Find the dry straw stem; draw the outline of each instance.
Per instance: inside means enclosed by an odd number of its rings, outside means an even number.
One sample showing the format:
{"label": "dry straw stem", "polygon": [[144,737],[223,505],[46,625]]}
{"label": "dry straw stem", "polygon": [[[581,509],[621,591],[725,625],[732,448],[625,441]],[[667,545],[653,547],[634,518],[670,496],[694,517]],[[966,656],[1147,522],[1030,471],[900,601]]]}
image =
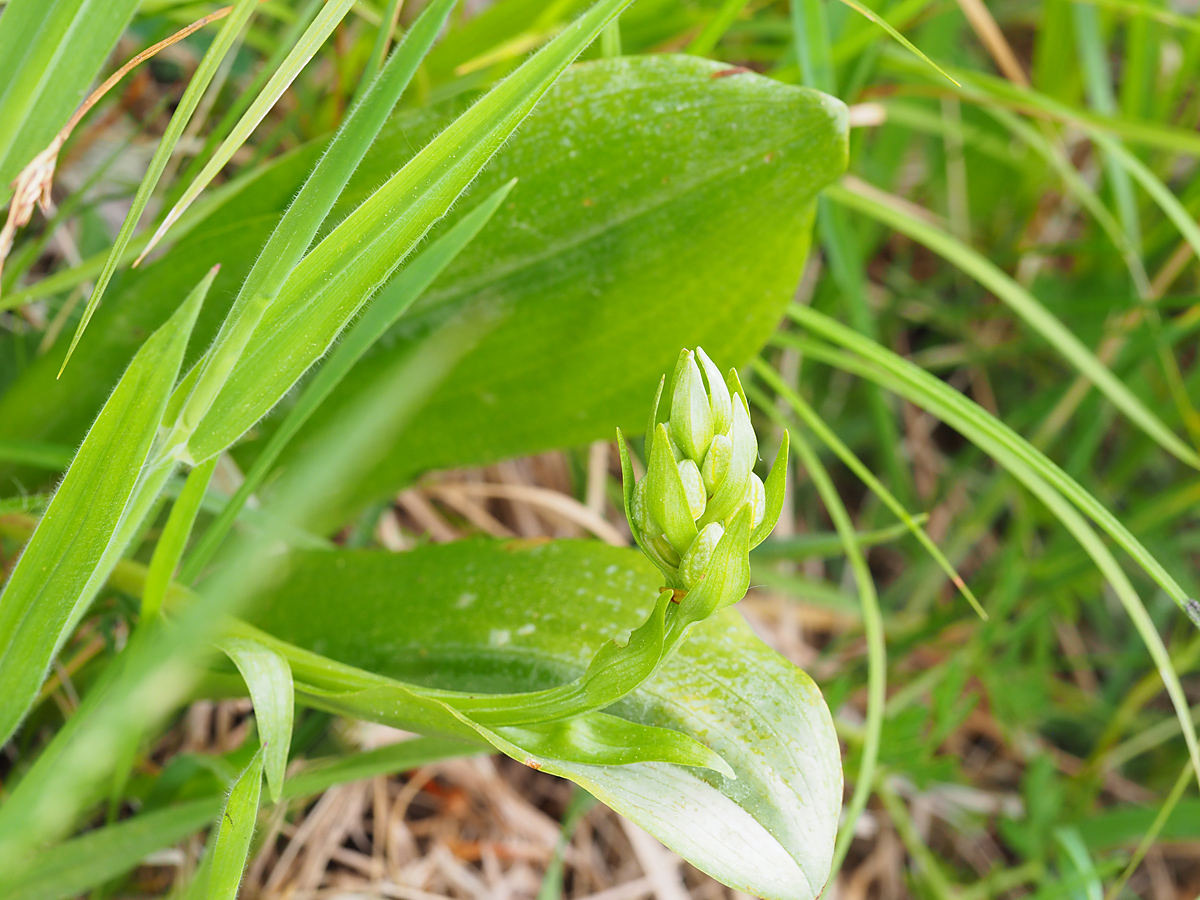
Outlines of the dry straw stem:
{"label": "dry straw stem", "polygon": [[233,9],[229,5],[208,14],[134,56],[116,71],[89,95],[47,147],[33,158],[11,183],[13,193],[6,222],[0,232],[0,276],[18,230],[30,222],[35,204],[47,215],[52,208],[51,191],[59,153],[77,125],[94,106],[133,69],[168,47],[182,40],[210,23],[225,18]]}

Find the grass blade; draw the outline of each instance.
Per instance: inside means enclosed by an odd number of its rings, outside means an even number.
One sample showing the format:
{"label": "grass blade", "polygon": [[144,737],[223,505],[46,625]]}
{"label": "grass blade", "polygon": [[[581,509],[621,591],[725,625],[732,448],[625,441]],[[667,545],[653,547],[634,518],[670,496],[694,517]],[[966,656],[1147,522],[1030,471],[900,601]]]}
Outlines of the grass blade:
{"label": "grass blade", "polygon": [[2,11],[0,29],[0,198],[8,198],[10,182],[33,157],[47,145],[72,114],[113,49],[138,4],[137,0],[11,0]]}
{"label": "grass blade", "polygon": [[[223,799],[216,795],[150,812],[87,833],[41,853],[26,866],[0,873],[0,886],[7,900],[68,900],[135,867],[149,854],[177,843],[215,820],[222,812]],[[283,799],[305,798],[339,784],[412,769],[448,758],[480,753],[484,746],[437,738],[414,738],[365,752],[315,760],[310,766],[287,781],[283,791]]]}
{"label": "grass blade", "polygon": [[244,282],[210,351],[200,365],[200,369],[180,417],[176,441],[186,441],[195,425],[203,418],[259,325],[266,310],[272,305],[409,82],[455,4],[455,0],[436,0],[415,24],[393,54],[363,102],[353,108],[270,237]]}
{"label": "grass blade", "polygon": [[207,873],[207,897],[211,900],[235,900],[246,863],[257,820],[264,763],[265,746],[260,748],[233,786],[219,821],[218,830],[213,848],[211,865]]}
{"label": "grass blade", "polygon": [[152,194],[199,102],[221,63],[255,10],[258,0],[237,0],[232,12],[226,19],[202,60],[183,95],[157,147],[112,247],[73,336],[70,346],[62,364],[62,369],[67,365],[128,245],[134,230]]}
{"label": "grass blade", "polygon": [[203,397],[195,412],[184,412],[190,430],[197,412],[204,411],[203,425],[198,424],[187,448],[192,460],[201,460],[229,446],[268,411],[334,341],[343,327],[438,219],[443,215],[566,68],[632,0],[601,0],[434,139],[331,232],[295,269],[273,304],[265,312],[245,353],[241,354],[210,408],[203,410]]}
{"label": "grass blade", "polygon": [[181,573],[181,581],[191,584],[219,548],[247,501],[263,483],[285,447],[364,354],[424,292],[487,223],[515,184],[511,182],[496,191],[403,269],[380,294],[323,365],[254,462],[237,491],[210,526],[187,559]]}
{"label": "grass blade", "polygon": [[353,0],[331,0],[324,7],[259,95],[208,163],[168,213],[134,264],[138,265],[231,158],[247,139],[342,19],[353,4]]}
{"label": "grass blade", "polygon": [[156,545],[151,561],[142,598],[141,617],[142,622],[151,621],[158,615],[186,544],[218,459],[213,457],[190,472],[180,495],[175,502],[163,532]]}
{"label": "grass blade", "polygon": [[106,791],[107,778],[131,732],[143,733],[183,700],[197,679],[196,662],[205,654],[208,641],[218,639],[224,613],[235,612],[272,573],[280,558],[273,551],[288,533],[280,523],[304,522],[358,467],[375,461],[447,374],[471,348],[484,326],[474,322],[464,325],[447,325],[409,358],[393,365],[379,381],[375,390],[342,415],[334,436],[318,442],[284,477],[273,501],[269,526],[251,536],[200,595],[192,595],[145,628],[135,631],[126,649],[105,670],[74,713],[37,758],[0,807],[0,873],[8,870],[65,834]]}
{"label": "grass blade", "polygon": [[67,900],[133,868],[151,853],[185,839],[210,823],[221,813],[220,797],[213,796],[142,814],[111,826],[93,831],[40,854],[27,865],[0,875],[0,885],[7,900]]}
{"label": "grass blade", "polygon": [[794,305],[787,310],[790,318],[827,339],[846,348],[895,375],[920,385],[926,395],[938,397],[947,408],[956,410],[958,414],[986,424],[1008,450],[1060,491],[1105,530],[1189,616],[1187,595],[1176,581],[1120,521],[1101,503],[1058,466],[1006,425],[933,376],[876,343],[869,341],[826,316],[809,308]]}
{"label": "grass blade", "polygon": [[285,658],[273,650],[256,641],[234,638],[226,638],[219,642],[219,647],[235,664],[250,692],[259,733],[265,754],[264,768],[272,801],[276,803],[281,797],[291,740],[294,709],[294,689],[291,669]]}
{"label": "grass blade", "polygon": [[[792,445],[798,459],[812,480],[835,527],[854,575],[858,590],[868,651],[868,700],[862,756],[854,792],[842,818],[830,878],[835,878],[844,860],[855,833],[855,826],[871,795],[875,781],[887,696],[887,665],[883,618],[873,578],[859,542],[851,519],[826,469],[796,423],[786,421],[770,401],[765,398],[755,404],[796,436]],[[756,362],[756,371],[761,373],[770,368],[760,357]]]}
{"label": "grass blade", "polygon": [[[772,369],[761,362],[755,363],[755,371],[776,393],[784,399],[819,438],[901,521],[921,544],[982,619],[986,620],[988,615],[973,592],[922,526],[920,517],[912,516],[892,493],[886,488],[821,419],[814,409]],[[785,334],[776,337],[778,343],[786,345],[789,339]]]}
{"label": "grass blade", "polygon": [[937,72],[955,85],[960,85],[958,81],[943,68],[931,59],[885,19],[867,7],[854,0],[839,0],[845,5],[857,12],[882,29],[891,37],[927,64]]}
{"label": "grass blade", "polygon": [[1177,584],[1131,534],[1103,506],[1042,454],[981,408],[939,380],[885,348],[870,345],[858,335],[815,311],[795,306],[789,311],[793,318],[817,332],[862,353],[869,362],[865,364],[843,354],[823,355],[824,361],[880,383],[926,409],[959,431],[1023,483],[1062,523],[1094,561],[1121,602],[1155,663],[1181,724],[1194,771],[1200,779],[1200,745],[1184,691],[1161,638],[1134,587],[1106,545],[1072,503],[1088,512],[1149,572],[1172,597],[1186,612],[1187,602]]}
{"label": "grass blade", "polygon": [[0,600],[0,743],[12,734],[36,696],[50,662],[86,610],[123,548],[118,537],[151,450],[199,308],[216,273],[215,268],[204,278],[171,319],[144,343],[98,416],[12,574]]}
{"label": "grass blade", "polygon": [[827,195],[837,203],[862,212],[920,242],[970,275],[1013,309],[1026,323],[1040,334],[1122,412],[1172,455],[1194,468],[1200,469],[1200,455],[1175,434],[1148,408],[1070,331],[1027,291],[984,256],[938,228],[871,197],[849,190],[840,185],[827,188]]}

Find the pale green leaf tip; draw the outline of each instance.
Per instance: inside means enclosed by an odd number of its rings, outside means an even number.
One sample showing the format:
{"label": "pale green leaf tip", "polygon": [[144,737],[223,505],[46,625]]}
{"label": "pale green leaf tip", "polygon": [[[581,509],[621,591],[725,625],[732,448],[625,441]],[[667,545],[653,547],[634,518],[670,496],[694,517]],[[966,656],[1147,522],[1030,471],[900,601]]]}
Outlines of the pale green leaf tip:
{"label": "pale green leaf tip", "polygon": [[717,751],[707,748],[709,752],[709,758],[704,766],[733,781],[737,781],[738,777],[735,771],[724,758]]}

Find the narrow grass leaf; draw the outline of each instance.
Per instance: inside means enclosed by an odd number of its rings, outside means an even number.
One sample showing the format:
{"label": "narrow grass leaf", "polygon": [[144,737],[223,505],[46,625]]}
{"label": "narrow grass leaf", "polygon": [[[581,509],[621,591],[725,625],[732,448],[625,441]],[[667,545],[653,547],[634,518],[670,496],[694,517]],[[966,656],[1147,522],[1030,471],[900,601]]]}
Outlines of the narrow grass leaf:
{"label": "narrow grass leaf", "polygon": [[899,377],[919,384],[925,396],[936,396],[949,409],[956,409],[961,416],[982,423],[1014,453],[1059,490],[1104,529],[1186,613],[1188,597],[1179,584],[1129,530],[1099,501],[1058,466],[1009,427],[933,376],[876,343],[863,338],[834,320],[810,308],[793,305],[787,313],[793,320],[829,340],[846,348]]}
{"label": "narrow grass leaf", "polygon": [[1142,2],[1130,2],[1130,0],[1073,0],[1073,2],[1089,4],[1123,13],[1130,16],[1148,19],[1196,34],[1200,34],[1200,22],[1196,18],[1178,14],[1169,9]]}
{"label": "narrow grass leaf", "polygon": [[353,4],[353,0],[329,0],[264,88],[208,163],[168,213],[133,265],[138,265],[157,244],[169,229],[240,148],[343,18]]}
{"label": "narrow grass leaf", "polygon": [[1048,140],[1044,134],[1007,110],[999,108],[987,108],[987,113],[1041,157],[1055,170],[1072,196],[1092,215],[1096,222],[1121,253],[1135,285],[1143,292],[1149,290],[1149,279],[1137,249],[1097,193],[1079,173],[1060,147]]}
{"label": "narrow grass leaf", "polygon": [[1195,253],[1200,257],[1200,229],[1193,217],[1170,189],[1139,159],[1119,142],[1094,127],[1088,127],[1087,131],[1092,140],[1106,153],[1113,157],[1126,172],[1136,180],[1176,227]]}
{"label": "narrow grass leaf", "polygon": [[1064,850],[1067,859],[1074,868],[1083,886],[1083,895],[1086,900],[1103,900],[1103,887],[1101,877],[1089,852],[1087,847],[1077,829],[1073,827],[1057,828],[1054,833],[1055,842]]}
{"label": "narrow grass leaf", "polygon": [[271,798],[274,803],[281,798],[291,741],[294,711],[294,691],[292,673],[288,662],[280,654],[258,642],[235,638],[225,638],[217,645],[234,663],[246,684],[252,700],[260,739],[264,749],[264,768]]}
{"label": "narrow grass leaf", "polygon": [[177,422],[178,441],[185,442],[198,422],[203,418],[251,339],[264,314],[276,298],[399,99],[453,7],[456,0],[434,0],[398,46],[363,101],[352,109],[289,207],[280,220],[241,287],[215,341],[200,365]]}
{"label": "narrow grass leaf", "polygon": [[941,381],[883,347],[874,345],[835,321],[810,309],[793,306],[791,316],[812,330],[856,352],[870,361],[865,365],[840,355],[823,360],[879,382],[945,421],[995,459],[1036,495],[1074,536],[1108,580],[1151,655],[1181,723],[1195,772],[1200,779],[1200,744],[1183,689],[1161,637],[1132,584],[1107,547],[1075,507],[1088,513],[1187,611],[1187,597],[1161,565],[1106,508],[1051,461],[983,409]]}
{"label": "narrow grass leaf", "polygon": [[218,549],[248,500],[261,486],[284,448],[369,348],[394,324],[484,227],[512,189],[514,182],[510,182],[493,193],[414,259],[383,289],[306,387],[295,405],[255,460],[238,489],[207,530],[185,562],[181,575],[183,583],[192,583]]}
{"label": "narrow grass leaf", "polygon": [[[1140,119],[1132,119],[1119,115],[1106,115],[1062,103],[1035,90],[1017,85],[1005,79],[985,73],[947,66],[959,86],[956,90],[963,99],[986,106],[997,105],[1025,113],[1032,111],[1057,121],[1081,125],[1090,125],[1134,143],[1193,156],[1200,154],[1200,135],[1183,128]],[[884,57],[889,69],[927,79],[929,73],[918,63],[904,55],[885,52]]]}
{"label": "narrow grass leaf", "polygon": [[1181,771],[1166,800],[1156,815],[1150,827],[1142,837],[1127,865],[1120,875],[1112,884],[1104,896],[1104,900],[1116,900],[1149,851],[1153,848],[1161,832],[1177,806],[1191,779],[1189,767],[1185,765]]}
{"label": "narrow grass leaf", "polygon": [[[31,857],[28,864],[0,873],[0,887],[6,900],[67,900],[138,866],[148,855],[177,843],[215,821],[222,811],[224,798],[214,795],[142,814],[89,832]],[[453,757],[478,754],[485,746],[438,738],[414,738],[365,752],[313,760],[309,766],[285,782],[283,799],[306,798],[340,784],[408,770]]]}
{"label": "narrow grass leaf", "polygon": [[[922,526],[927,516],[915,516],[909,513],[896,497],[885,487],[824,422],[812,407],[771,368],[760,361],[755,363],[755,372],[800,416],[802,420],[817,436],[897,517],[921,544],[982,619],[986,620],[988,615],[973,592]],[[778,335],[776,341],[782,344],[787,344],[787,335]]]}
{"label": "narrow grass leaf", "polygon": [[127,247],[139,220],[189,121],[218,68],[257,6],[259,0],[237,0],[203,58],[178,104],[150,162],[116,238],[109,252],[62,364],[65,369]]}
{"label": "narrow grass leaf", "polygon": [[[287,534],[282,527],[269,527],[248,536],[226,566],[207,583],[204,591],[133,634],[126,649],[107,666],[75,712],[32,763],[0,808],[0,872],[66,835],[84,813],[103,796],[120,751],[131,732],[142,733],[182,703],[196,682],[198,661],[208,652],[209,642],[219,637],[225,613],[237,610],[274,572],[280,556],[274,551]],[[384,451],[432,391],[472,347],[486,326],[472,322],[447,326],[427,340],[412,357],[395,364],[378,383],[376,390],[344,413],[334,436],[318,442],[281,480],[267,523],[304,521],[356,469]]]}
{"label": "narrow grass leaf", "polygon": [[938,228],[881,201],[847,189],[839,185],[827,189],[828,196],[840,204],[864,213],[920,242],[974,278],[1003,301],[1046,340],[1120,410],[1166,450],[1190,466],[1200,469],[1200,455],[1175,434],[1068,329],[1030,293],[980,253]]}
{"label": "narrow grass leaf", "polygon": [[207,879],[207,897],[211,900],[236,900],[257,820],[261,789],[265,747],[261,747],[233,785],[220,818]]}
{"label": "narrow grass leaf", "polygon": [[844,4],[882,29],[895,40],[927,64],[938,73],[954,84],[959,85],[960,83],[942,67],[936,63],[910,41],[891,24],[887,20],[856,0],[839,0]]}
{"label": "narrow grass leaf", "polygon": [[259,324],[256,331],[189,444],[191,459],[201,460],[228,446],[264,415],[328,347],[369,296],[382,284],[432,225],[439,220],[570,63],[631,0],[601,0],[443,131],[353,212],[297,266]]}
{"label": "narrow grass leaf", "polygon": [[39,152],[44,149],[77,108],[93,79],[97,76],[138,5],[138,0],[9,0],[0,17],[0,198],[8,198],[11,180]]}
{"label": "narrow grass leaf", "polygon": [[749,0],[725,0],[721,7],[714,12],[708,22],[700,33],[688,46],[686,52],[691,54],[704,56],[709,55],[745,8],[749,4]]}
{"label": "narrow grass leaf", "polygon": [[[167,192],[167,202],[170,206],[203,169],[207,161],[260,94],[270,78],[280,67],[291,50],[300,40],[317,15],[325,0],[307,0],[294,12],[294,18],[285,32],[275,39],[273,49],[260,66],[259,71],[238,96],[232,100],[221,119],[211,128],[203,146],[194,156],[176,182],[176,186]],[[188,218],[186,213],[174,231],[178,235],[181,225]],[[149,240],[150,234],[146,234],[146,241],[138,248],[139,252]]]}
{"label": "narrow grass leaf", "polygon": [[25,866],[18,866],[0,875],[0,887],[6,900],[67,900],[132,869],[150,854],[183,840],[211,823],[221,811],[221,798],[213,796],[141,814],[110,826],[98,829],[38,854]]}
{"label": "narrow grass leaf", "polygon": [[0,743],[10,737],[37,694],[52,659],[80,619],[123,549],[116,540],[152,447],[199,309],[216,273],[214,269],[205,277],[170,320],[151,336],[136,355],[94,423],[16,567],[0,599]]}
{"label": "narrow grass leaf", "polygon": [[141,618],[143,622],[150,621],[158,615],[200,508],[219,457],[214,457],[190,471],[182,491],[176,500],[152,556],[141,603]]}

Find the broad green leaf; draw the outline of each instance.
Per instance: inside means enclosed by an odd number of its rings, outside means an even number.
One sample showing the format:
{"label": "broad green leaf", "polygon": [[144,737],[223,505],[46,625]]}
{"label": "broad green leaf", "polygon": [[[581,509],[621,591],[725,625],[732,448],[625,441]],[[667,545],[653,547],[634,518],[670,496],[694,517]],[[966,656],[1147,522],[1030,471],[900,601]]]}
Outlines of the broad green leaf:
{"label": "broad green leaf", "polygon": [[246,863],[256,824],[261,790],[265,747],[262,747],[233,785],[218,823],[215,841],[211,851],[211,863],[207,872],[207,897],[211,900],[236,900],[241,879]]}
{"label": "broad green leaf", "polygon": [[[202,420],[184,423],[195,430],[187,445],[191,459],[198,461],[223,450],[266,414],[331,344],[364,302],[391,274],[435,222],[443,216],[571,62],[631,0],[600,0],[523,66],[457,118],[332,230],[296,267],[260,319],[212,403],[203,402],[194,411]],[[180,419],[187,420],[194,401],[190,400]]]}
{"label": "broad green leaf", "polygon": [[[214,822],[222,811],[223,797],[212,796],[151,811],[87,833],[39,854],[26,866],[0,873],[0,886],[7,900],[66,900],[136,867],[149,854],[172,845]],[[282,793],[285,799],[305,798],[338,784],[416,768],[443,759],[481,752],[480,746],[442,739],[418,738],[385,746],[371,751],[315,760],[287,782]]]}
{"label": "broad green leaf", "polygon": [[259,454],[238,489],[202,537],[185,564],[181,577],[186,584],[192,582],[218,548],[247,501],[263,484],[283,449],[361,357],[405,312],[490,220],[513,186],[512,181],[496,191],[415,258],[383,289],[306,386],[300,398]]}
{"label": "broad green leaf", "polygon": [[637,434],[645,424],[645,386],[673,367],[677,347],[703,345],[722,368],[744,362],[770,333],[797,282],[808,246],[813,197],[844,167],[844,120],[840,103],[815,92],[780,85],[752,75],[713,78],[722,66],[688,57],[635,57],[585,64],[568,75],[571,89],[554,92],[483,176],[477,189],[487,190],[518,174],[521,185],[488,230],[345,381],[308,428],[313,433],[394,354],[402,353],[446,315],[498,309],[513,311],[434,397],[395,452],[366,476],[349,509],[386,495],[424,469],[474,463],[609,437],[614,422]]}
{"label": "broad green leaf", "polygon": [[0,199],[7,203],[11,182],[36,154],[45,149],[79,106],[138,5],[138,0],[10,0],[0,15]]}
{"label": "broad green leaf", "polygon": [[[367,388],[392,359],[407,353],[449,314],[511,312],[464,362],[382,462],[372,467],[344,509],[389,493],[425,469],[473,463],[611,437],[614,422],[636,434],[646,425],[645,388],[672,368],[678,347],[703,345],[722,367],[746,361],[770,334],[798,281],[808,246],[813,194],[844,169],[846,136],[844,110],[834,99],[748,74],[713,79],[720,65],[687,57],[656,55],[585,64],[569,69],[471,189],[482,197],[519,175],[519,185],[494,219],[426,295],[350,374],[294,445],[329,427],[332,413]],[[170,294],[217,259],[223,268],[197,330],[197,341],[209,341],[221,320],[216,298],[232,296],[321,148],[310,148],[285,159],[260,175],[158,262],[124,277],[121,303],[100,308],[93,339],[80,345],[78,361],[55,383],[61,351],[35,362],[0,400],[0,437],[76,443],[103,398],[96,382],[113,378],[143,336],[165,318]],[[352,209],[423,142],[444,130],[454,109],[397,115],[382,132],[331,215],[336,221]]]}
{"label": "broad green leaf", "polygon": [[141,347],[91,428],[0,597],[0,741],[9,738],[32,703],[55,654],[77,624],[124,548],[118,537],[152,447],[194,323],[215,272],[210,272],[169,320]]}
{"label": "broad green leaf", "polygon": [[258,732],[265,752],[264,769],[272,801],[278,801],[281,795],[291,742],[294,711],[294,695],[292,674],[286,659],[266,646],[244,639],[228,638],[219,642],[220,649],[233,661],[246,684],[253,702]]}
{"label": "broad green leaf", "polygon": [[105,261],[104,267],[92,291],[63,363],[65,366],[89,322],[126,250],[135,228],[191,117],[221,64],[257,6],[257,0],[238,0],[231,13],[225,20],[202,60],[178,104],[150,162],[146,173],[139,185],[131,206]]}
{"label": "broad green leaf", "polygon": [[[308,553],[297,556],[285,581],[268,593],[255,622],[273,635],[366,670],[434,688],[493,693],[549,688],[581,675],[602,643],[642,623],[654,603],[662,577],[637,551],[564,540],[531,547],[514,543],[468,541],[396,554],[364,552]],[[733,886],[764,898],[815,898],[828,876],[841,798],[840,756],[831,720],[817,688],[807,676],[761,643],[732,608],[703,621],[658,673],[609,711],[633,722],[682,731],[715,749],[736,772],[736,781],[706,770],[658,762],[599,767],[541,759],[543,769],[568,777],[651,832],[698,867]]]}

